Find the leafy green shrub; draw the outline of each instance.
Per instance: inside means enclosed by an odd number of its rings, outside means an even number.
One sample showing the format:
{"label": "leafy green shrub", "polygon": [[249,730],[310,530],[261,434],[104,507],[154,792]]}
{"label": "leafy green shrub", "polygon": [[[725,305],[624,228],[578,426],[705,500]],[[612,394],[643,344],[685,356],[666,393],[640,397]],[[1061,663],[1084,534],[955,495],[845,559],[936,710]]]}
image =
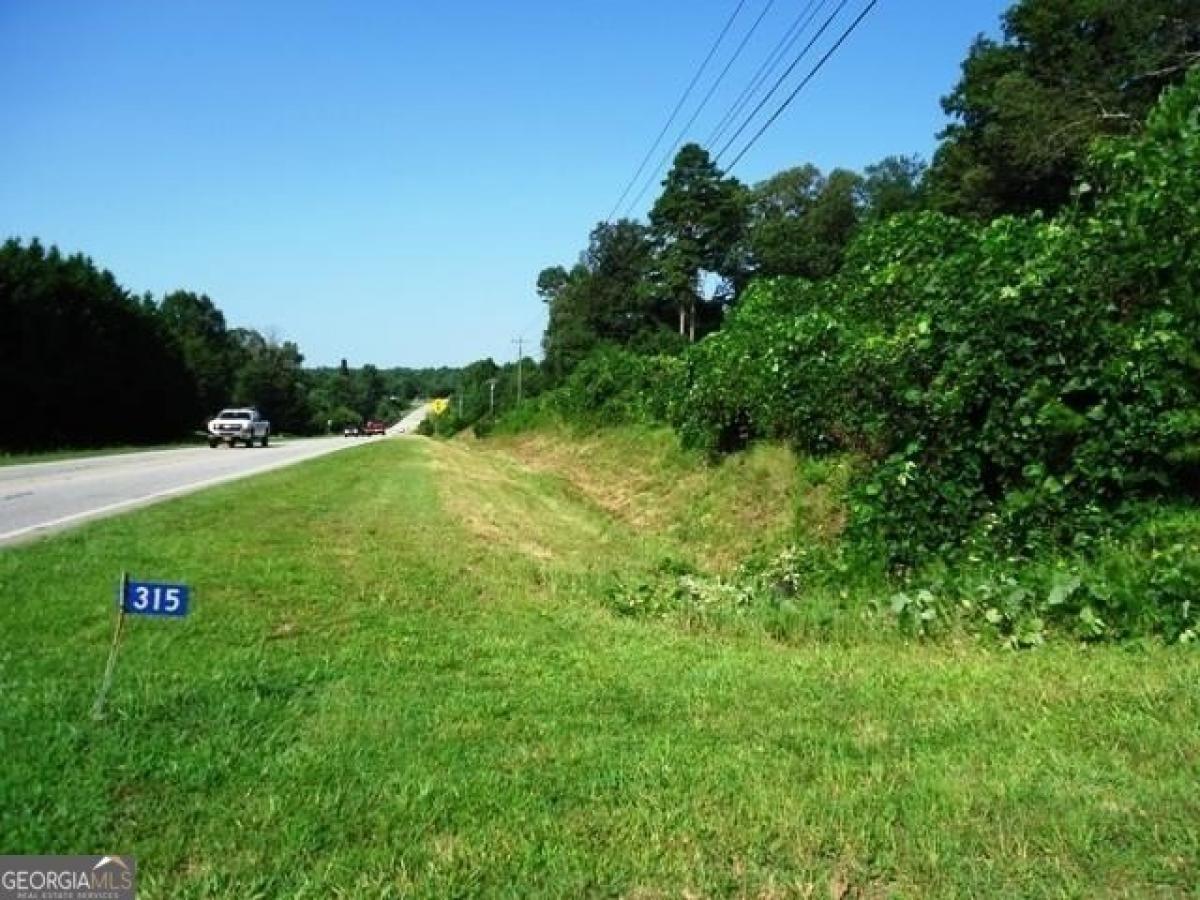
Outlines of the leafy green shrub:
{"label": "leafy green shrub", "polygon": [[1196,491],[1200,441],[1200,241],[1194,218],[1200,206],[1200,71],[1165,96],[1141,135],[1097,146],[1078,204],[1058,218],[1004,218],[982,227],[930,213],[898,216],[864,233],[851,247],[841,274],[821,283],[783,278],[754,284],[723,330],[695,347],[684,359],[682,398],[673,415],[686,443],[714,452],[735,449],[754,435],[785,439],[812,454],[851,451],[867,462],[850,487],[851,533],[864,547],[881,547],[891,563],[903,567],[965,547],[1027,556],[1054,545],[1086,546],[1139,500]]}
{"label": "leafy green shrub", "polygon": [[[666,421],[670,402],[675,395],[681,372],[681,364],[677,358],[668,356],[645,356],[609,346],[595,351],[576,366],[563,384],[539,397],[536,409],[525,413],[531,424],[543,422],[548,414],[570,423],[588,425],[640,424]],[[513,430],[516,420],[506,421],[506,430]]]}
{"label": "leafy green shrub", "polygon": [[490,433],[511,434],[556,424],[561,421],[561,417],[553,407],[554,391],[552,390],[507,411],[498,420]]}
{"label": "leafy green shrub", "polygon": [[825,638],[848,631],[860,636],[869,612],[857,598],[881,586],[880,573],[834,549],[792,546],[747,560],[736,572],[726,576],[706,574],[672,560],[665,561],[655,570],[634,579],[615,579],[606,592],[606,605],[619,616],[645,620],[668,621],[698,630],[737,631],[763,634],[781,642],[792,643],[811,638]]}
{"label": "leafy green shrub", "polygon": [[1122,535],[1100,537],[1082,552],[1048,553],[1035,560],[985,560],[965,558],[932,564],[903,578],[902,590],[873,597],[867,602],[874,613],[892,618],[903,631],[924,635],[951,627],[976,633],[1014,649],[1037,647],[1053,635],[1089,642],[1156,636],[1173,643],[1193,643],[1200,635],[1200,511],[1191,506],[1164,509],[1150,505],[1136,512],[1141,524]]}
{"label": "leafy green shrub", "polygon": [[786,643],[850,632],[859,640],[865,635],[893,633],[921,639],[947,633],[974,634],[985,642],[1016,650],[1036,648],[1053,638],[1095,643],[1155,635],[1169,643],[1190,644],[1200,640],[1200,513],[1192,507],[1173,510],[1146,510],[1141,525],[1123,537],[1098,540],[1086,552],[1046,556],[1034,562],[958,560],[954,565],[932,565],[901,580],[889,578],[853,547],[792,546],[748,560],[730,576],[707,575],[670,560],[637,579],[614,581],[605,595],[610,610],[623,617],[672,622],[699,629],[756,631]]}

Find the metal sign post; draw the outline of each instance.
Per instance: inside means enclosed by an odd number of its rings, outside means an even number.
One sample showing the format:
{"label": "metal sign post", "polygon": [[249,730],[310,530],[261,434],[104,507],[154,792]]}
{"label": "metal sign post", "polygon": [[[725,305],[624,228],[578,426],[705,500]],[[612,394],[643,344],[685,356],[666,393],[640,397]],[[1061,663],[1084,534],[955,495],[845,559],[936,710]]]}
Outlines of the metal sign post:
{"label": "metal sign post", "polygon": [[125,599],[128,583],[128,573],[123,571],[121,577],[116,604],[117,614],[114,634],[100,688],[91,712],[93,719],[98,720],[103,717],[103,705],[112,680],[124,626],[125,616]]}
{"label": "metal sign post", "polygon": [[123,570],[117,600],[117,618],[112,642],[101,685],[92,710],[92,718],[98,720],[102,718],[104,702],[111,684],[127,615],[140,615],[158,617],[185,617],[189,611],[190,589],[186,585],[173,583],[129,581],[128,573]]}

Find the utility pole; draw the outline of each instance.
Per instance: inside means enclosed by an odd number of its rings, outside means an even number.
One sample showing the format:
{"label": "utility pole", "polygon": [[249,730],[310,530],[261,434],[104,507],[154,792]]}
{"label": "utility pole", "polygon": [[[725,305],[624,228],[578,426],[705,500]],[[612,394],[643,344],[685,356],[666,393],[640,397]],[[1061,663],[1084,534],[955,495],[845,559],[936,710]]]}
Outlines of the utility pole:
{"label": "utility pole", "polygon": [[522,380],[523,358],[523,349],[524,337],[519,337],[512,342],[517,345],[518,351],[517,388],[517,405],[520,405],[522,398]]}
{"label": "utility pole", "polygon": [[498,379],[494,378],[490,378],[487,383],[489,387],[490,396],[489,400],[490,406],[490,418],[493,422],[495,419],[495,400],[494,398],[496,385]]}

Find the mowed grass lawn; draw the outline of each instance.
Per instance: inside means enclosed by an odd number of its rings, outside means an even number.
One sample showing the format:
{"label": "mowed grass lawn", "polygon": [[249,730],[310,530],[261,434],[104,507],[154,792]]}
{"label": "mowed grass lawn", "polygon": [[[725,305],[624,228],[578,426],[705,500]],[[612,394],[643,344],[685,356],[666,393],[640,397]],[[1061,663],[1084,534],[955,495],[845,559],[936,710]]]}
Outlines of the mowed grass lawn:
{"label": "mowed grass lawn", "polygon": [[[1183,648],[1054,646],[1018,654],[955,642],[923,644],[884,634],[857,644],[786,648],[756,637],[694,633],[616,618],[595,595],[608,571],[648,564],[665,549],[546,474],[533,474],[487,450],[415,440],[378,442],[0,553],[0,853],[136,853],[145,897],[606,896],[887,897],[1186,896],[1200,889],[1200,654]],[[112,589],[121,570],[193,584],[194,612],[186,622],[131,620],[104,721],[88,718],[111,636]]]}

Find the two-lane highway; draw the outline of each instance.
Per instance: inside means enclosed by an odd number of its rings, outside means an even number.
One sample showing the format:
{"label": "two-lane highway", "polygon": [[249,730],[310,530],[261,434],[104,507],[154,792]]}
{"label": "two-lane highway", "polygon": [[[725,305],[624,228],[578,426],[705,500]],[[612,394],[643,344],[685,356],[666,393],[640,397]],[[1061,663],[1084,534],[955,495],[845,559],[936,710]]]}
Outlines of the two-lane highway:
{"label": "two-lane highway", "polygon": [[340,437],[307,440],[273,441],[267,448],[185,448],[128,453],[44,463],[0,467],[0,544],[9,543],[195,490],[320,456],[353,443]]}
{"label": "two-lane highway", "polygon": [[[225,482],[315,458],[344,448],[379,439],[352,439],[328,437],[298,440],[274,439],[268,447],[210,449],[206,447],[156,450],[24,465],[0,466],[0,545],[15,543],[86,521],[117,513]],[[410,434],[425,413],[422,407],[401,423]]]}

